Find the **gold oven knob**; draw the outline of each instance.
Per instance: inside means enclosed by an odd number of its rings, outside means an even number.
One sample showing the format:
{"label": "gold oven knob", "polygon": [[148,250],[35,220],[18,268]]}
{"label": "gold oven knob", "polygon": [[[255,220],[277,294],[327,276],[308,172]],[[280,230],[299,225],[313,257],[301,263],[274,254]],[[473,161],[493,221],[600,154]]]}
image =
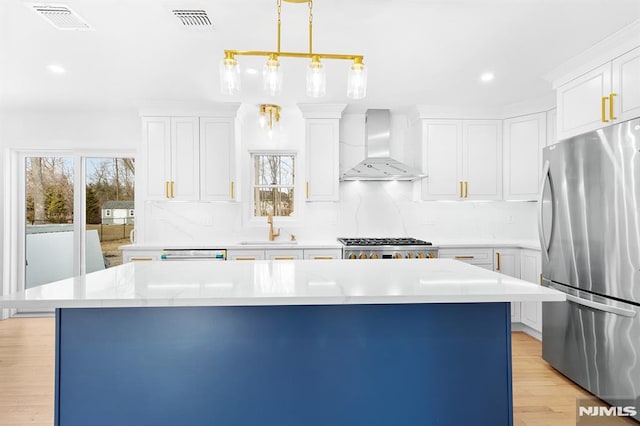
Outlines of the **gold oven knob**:
{"label": "gold oven knob", "polygon": [[411,259],[413,259],[415,257],[413,253],[408,253],[406,257],[406,258]]}
{"label": "gold oven knob", "polygon": [[366,259],[368,258],[366,254],[364,253],[360,253],[358,257],[360,258],[358,259]]}
{"label": "gold oven knob", "polygon": [[348,259],[355,259],[357,258],[355,254],[356,253],[350,252],[348,255]]}
{"label": "gold oven knob", "polygon": [[417,256],[417,258],[422,259],[426,258],[425,257],[425,254],[423,253],[418,253]]}
{"label": "gold oven knob", "polygon": [[428,252],[428,257],[431,259],[436,258],[436,254],[432,252],[430,252],[429,254]]}
{"label": "gold oven knob", "polygon": [[373,259],[378,259],[379,257],[377,253],[371,253],[370,257],[368,258]]}
{"label": "gold oven knob", "polygon": [[395,253],[393,256],[394,259],[402,259],[402,254],[399,253]]}

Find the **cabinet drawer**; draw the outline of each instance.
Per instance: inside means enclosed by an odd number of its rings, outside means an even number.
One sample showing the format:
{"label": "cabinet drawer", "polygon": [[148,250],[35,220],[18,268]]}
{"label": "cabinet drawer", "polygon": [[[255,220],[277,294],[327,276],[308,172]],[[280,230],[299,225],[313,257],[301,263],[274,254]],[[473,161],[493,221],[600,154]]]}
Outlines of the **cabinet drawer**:
{"label": "cabinet drawer", "polygon": [[267,260],[298,260],[303,258],[303,250],[268,250],[264,253]]}
{"label": "cabinet drawer", "polygon": [[339,249],[318,249],[308,250],[304,249],[304,259],[309,260],[330,260],[341,259],[342,255],[342,251]]}
{"label": "cabinet drawer", "polygon": [[228,250],[227,255],[227,260],[265,260],[265,252],[262,250]]}
{"label": "cabinet drawer", "polygon": [[493,265],[493,249],[489,248],[472,248],[470,249],[440,249],[438,253],[438,258],[450,258],[476,265]]}

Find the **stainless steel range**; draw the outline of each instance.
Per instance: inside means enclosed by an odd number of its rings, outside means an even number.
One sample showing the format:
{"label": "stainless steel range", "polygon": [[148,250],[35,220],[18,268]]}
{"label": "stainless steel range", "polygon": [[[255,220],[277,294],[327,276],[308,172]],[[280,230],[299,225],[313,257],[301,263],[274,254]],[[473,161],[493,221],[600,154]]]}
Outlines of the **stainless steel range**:
{"label": "stainless steel range", "polygon": [[342,255],[343,259],[426,259],[437,258],[438,253],[438,249],[429,242],[412,238],[337,238],[343,244]]}

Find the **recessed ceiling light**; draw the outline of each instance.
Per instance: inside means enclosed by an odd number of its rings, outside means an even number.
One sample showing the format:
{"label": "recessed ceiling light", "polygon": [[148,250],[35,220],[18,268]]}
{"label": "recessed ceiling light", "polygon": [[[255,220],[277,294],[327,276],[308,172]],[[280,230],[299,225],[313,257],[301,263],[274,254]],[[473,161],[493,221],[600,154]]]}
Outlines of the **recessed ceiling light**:
{"label": "recessed ceiling light", "polygon": [[252,68],[247,68],[246,71],[246,73],[250,75],[254,75],[257,74],[257,70]]}
{"label": "recessed ceiling light", "polygon": [[47,66],[47,68],[51,73],[58,74],[63,74],[65,73],[65,69],[61,66],[56,64],[51,64]]}
{"label": "recessed ceiling light", "polygon": [[481,75],[480,80],[483,82],[489,82],[493,80],[494,78],[494,74],[490,72],[486,72]]}

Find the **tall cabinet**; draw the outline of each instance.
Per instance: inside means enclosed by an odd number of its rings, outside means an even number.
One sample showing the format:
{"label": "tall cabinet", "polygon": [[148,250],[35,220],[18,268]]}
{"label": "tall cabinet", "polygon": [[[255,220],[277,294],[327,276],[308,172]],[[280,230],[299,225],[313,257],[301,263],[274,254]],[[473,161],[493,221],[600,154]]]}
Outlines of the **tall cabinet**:
{"label": "tall cabinet", "polygon": [[339,201],[339,122],[346,104],[298,104],[305,120],[305,151],[306,163],[305,200],[309,202],[320,201]]}

